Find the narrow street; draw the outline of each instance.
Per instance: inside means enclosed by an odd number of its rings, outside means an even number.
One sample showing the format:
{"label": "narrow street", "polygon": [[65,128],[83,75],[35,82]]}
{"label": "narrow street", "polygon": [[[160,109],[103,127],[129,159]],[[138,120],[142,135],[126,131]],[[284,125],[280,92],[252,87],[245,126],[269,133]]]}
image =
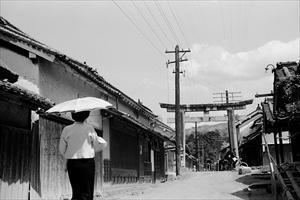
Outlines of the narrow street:
{"label": "narrow street", "polygon": [[138,199],[142,200],[151,199],[195,199],[204,200],[208,199],[215,200],[223,199],[228,200],[234,199],[251,200],[258,200],[262,199],[267,200],[271,200],[273,196],[269,193],[267,193],[265,189],[250,192],[245,189],[251,184],[258,181],[251,177],[251,175],[238,175],[236,171],[223,171],[221,172],[190,172],[182,175],[179,180],[169,181],[164,183],[160,183],[154,184],[148,187],[142,191],[137,192],[133,192],[129,194],[125,195],[124,194],[108,198],[106,199]]}
{"label": "narrow street", "polygon": [[300,200],[300,0],[143,0],[94,0],[18,1],[0,0],[0,200],[186,200]]}

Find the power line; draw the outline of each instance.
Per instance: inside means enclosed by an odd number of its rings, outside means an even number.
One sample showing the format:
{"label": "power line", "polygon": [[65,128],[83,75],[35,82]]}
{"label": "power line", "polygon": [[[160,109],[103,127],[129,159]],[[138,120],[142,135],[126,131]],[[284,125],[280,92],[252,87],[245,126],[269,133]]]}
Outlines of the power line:
{"label": "power line", "polygon": [[181,33],[183,37],[185,42],[187,45],[188,47],[189,45],[189,43],[184,33],[181,28],[180,24],[176,16],[176,14],[173,9],[170,3],[169,2],[168,0],[168,5],[174,18],[179,30]]}
{"label": "power line", "polygon": [[230,43],[232,49],[234,45],[233,38],[233,8],[232,7],[228,7],[230,8],[230,17],[229,15],[230,19]]}
{"label": "power line", "polygon": [[139,32],[151,45],[161,56],[162,53],[153,43],[143,32],[133,20],[118,4],[115,0],[112,0],[112,1],[120,10],[123,14],[135,27]]}
{"label": "power line", "polygon": [[171,40],[169,38],[162,27],[161,26],[159,22],[157,20],[155,16],[147,4],[145,0],[144,3],[144,4],[152,17],[154,20],[156,24],[159,28],[165,37],[169,42],[171,44],[172,44]]}
{"label": "power line", "polygon": [[219,8],[221,20],[222,22],[222,28],[224,40],[226,40],[225,30],[224,25],[224,16],[222,7],[221,2],[218,1]]}
{"label": "power line", "polygon": [[173,28],[171,23],[169,21],[163,10],[160,5],[159,2],[155,1],[154,2],[160,13],[163,18],[163,19],[165,22],[171,33],[173,34],[174,38],[177,42],[179,45],[179,41],[180,41],[177,36]]}
{"label": "power line", "polygon": [[[224,89],[225,88],[221,88],[217,86],[216,85],[211,83],[207,81],[205,81],[201,79],[197,79],[197,81],[202,82],[203,85],[208,88],[215,91],[221,91],[219,90],[223,91]],[[186,74],[187,79],[190,81],[195,83],[196,81],[192,79],[187,75],[189,74]],[[192,68],[192,64],[191,61],[187,63],[191,66],[189,67]]]}
{"label": "power line", "polygon": [[162,46],[166,48],[167,47],[161,39],[157,34],[156,32],[148,21],[139,8],[135,3],[134,1],[131,1],[134,6],[138,11],[139,13],[142,17],[145,22],[146,22],[150,29],[156,37],[160,42]]}

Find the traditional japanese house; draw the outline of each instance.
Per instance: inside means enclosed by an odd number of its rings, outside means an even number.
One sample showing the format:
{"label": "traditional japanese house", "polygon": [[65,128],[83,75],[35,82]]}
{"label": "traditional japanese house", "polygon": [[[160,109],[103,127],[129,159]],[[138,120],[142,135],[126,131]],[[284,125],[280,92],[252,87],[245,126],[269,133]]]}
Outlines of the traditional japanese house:
{"label": "traditional japanese house", "polygon": [[[262,103],[264,112],[264,124],[265,132],[268,133],[274,132],[274,150],[276,155],[276,159],[278,164],[283,163],[289,161],[300,161],[300,151],[297,147],[297,143],[299,143],[300,121],[300,89],[299,85],[300,81],[300,71],[299,62],[280,62],[282,63],[277,63],[276,68],[273,69],[274,75],[274,90],[273,99],[267,99]],[[284,145],[288,140],[291,144],[292,154],[292,160],[290,154],[286,152]],[[285,135],[287,135],[284,138],[283,131]]]}
{"label": "traditional japanese house", "polygon": [[250,113],[242,120],[236,123],[239,147],[239,154],[242,161],[247,163],[250,166],[261,166],[263,163],[263,158],[262,137],[262,133],[261,135],[262,127],[262,110],[259,105],[256,110]]}
{"label": "traditional japanese house", "polygon": [[[1,64],[0,69],[1,78],[0,79],[0,163],[0,199],[30,199],[34,194],[28,192],[30,186],[35,193],[41,193],[41,185],[40,178],[42,173],[39,168],[39,162],[41,158],[39,155],[39,130],[38,123],[36,122],[39,109],[46,109],[52,106],[53,102],[34,93],[18,86],[14,83],[19,78],[16,74],[10,71]],[[60,181],[67,176],[59,177]],[[65,190],[71,190],[67,185]],[[65,185],[61,183],[61,187],[65,187]]]}
{"label": "traditional japanese house", "polygon": [[[300,141],[300,78],[300,69],[299,62],[284,62],[280,63],[277,63],[276,68],[274,71],[274,115],[275,121],[274,128],[281,138],[281,131],[288,131],[290,134],[293,156],[293,161],[300,161],[300,150],[297,146]],[[281,161],[284,162],[284,160]]]}
{"label": "traditional japanese house", "polygon": [[265,110],[268,105],[265,105],[265,103],[262,103],[263,110],[259,105],[256,110],[247,115],[245,119],[238,122],[236,126],[239,138],[239,146],[240,156],[244,162],[245,162],[250,166],[256,166],[269,165],[269,160],[265,144],[267,142],[271,156],[274,158],[278,157],[278,147],[274,145],[279,143],[279,141],[282,140],[281,149],[285,162],[291,162],[292,160],[291,144],[290,143],[288,131],[282,132],[282,138],[275,138],[273,132],[269,131],[266,135],[266,142],[262,134],[263,128],[263,114]]}
{"label": "traditional japanese house", "polygon": [[[108,147],[104,149],[102,153],[96,154],[96,165],[95,194],[100,193],[102,189],[103,181],[111,183],[135,182],[145,180],[154,180],[164,176],[164,142],[169,139],[170,134],[174,134],[173,130],[169,128],[157,119],[157,116],[140,102],[137,102],[109,83],[92,68],[53,49],[29,36],[0,16],[0,57],[2,68],[1,78],[6,73],[10,73],[8,80],[17,79],[16,85],[21,86],[39,97],[35,99],[47,99],[54,104],[79,97],[90,96],[101,98],[110,102],[115,108],[110,110],[98,111],[93,111],[88,119],[88,123],[92,124],[99,135],[103,136],[108,143]],[[43,112],[53,104],[48,104],[26,109],[23,103],[21,107],[11,105],[7,107],[5,102],[0,113],[11,113],[17,120],[24,119],[25,127],[21,127],[39,136],[36,140],[20,145],[11,137],[5,136],[5,132],[1,130],[0,137],[5,137],[5,143],[1,143],[0,149],[7,148],[5,144],[13,144],[15,151],[24,152],[33,145],[36,149],[32,154],[34,168],[36,172],[34,177],[28,167],[24,167],[20,173],[26,174],[31,173],[31,175],[20,182],[22,186],[22,193],[26,193],[33,199],[51,199],[68,198],[71,194],[66,172],[63,169],[62,157],[58,152],[58,143],[61,131],[63,127],[73,122],[68,115],[47,115]],[[14,154],[7,151],[0,158],[0,171],[10,170],[10,177],[0,178],[0,193],[6,195],[3,199],[12,199],[19,188],[15,189],[13,182],[13,177],[17,176],[19,168],[12,163]],[[30,109],[39,111],[33,120],[30,120]],[[14,97],[22,101],[22,91]],[[3,117],[2,125],[7,125]],[[34,188],[34,184],[39,185]]]}
{"label": "traditional japanese house", "polygon": [[[263,129],[265,133],[274,132],[274,146],[276,158],[269,157],[272,163],[271,166],[274,166],[274,175],[278,185],[277,192],[281,197],[283,199],[300,199],[300,189],[299,185],[300,169],[299,163],[300,159],[300,148],[298,147],[300,140],[300,84],[300,62],[280,62],[271,70],[274,74],[274,90],[273,99],[266,99],[266,101],[262,103],[264,112],[264,124]],[[284,149],[284,141],[290,141],[292,155],[286,153],[290,150]]]}

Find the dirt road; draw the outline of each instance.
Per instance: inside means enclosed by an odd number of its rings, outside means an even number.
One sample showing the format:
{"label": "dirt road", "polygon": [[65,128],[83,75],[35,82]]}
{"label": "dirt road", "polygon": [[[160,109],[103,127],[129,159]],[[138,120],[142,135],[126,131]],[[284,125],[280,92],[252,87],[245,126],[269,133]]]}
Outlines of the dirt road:
{"label": "dirt road", "polygon": [[178,180],[155,184],[141,192],[129,194],[130,195],[123,195],[114,199],[136,199],[146,200],[150,199],[161,200],[168,199],[173,200],[178,199],[209,200],[217,200],[221,199],[228,200],[233,200],[237,199],[244,200],[271,200],[272,196],[265,191],[267,190],[254,191],[253,190],[251,194],[247,191],[244,190],[253,182],[253,178],[249,175],[238,175],[237,172],[229,171],[224,171],[222,172],[193,172],[182,175]]}

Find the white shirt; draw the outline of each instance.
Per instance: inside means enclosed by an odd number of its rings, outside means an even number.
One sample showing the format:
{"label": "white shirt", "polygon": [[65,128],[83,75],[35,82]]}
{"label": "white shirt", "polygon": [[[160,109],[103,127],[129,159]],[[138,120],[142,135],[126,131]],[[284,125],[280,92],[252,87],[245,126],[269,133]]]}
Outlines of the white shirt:
{"label": "white shirt", "polygon": [[107,145],[106,141],[102,138],[97,136],[97,134],[92,126],[88,124],[85,122],[81,123],[79,122],[75,122],[71,125],[67,126],[63,129],[60,139],[59,148],[60,153],[67,159],[95,158],[95,152],[100,151],[107,146]]}

